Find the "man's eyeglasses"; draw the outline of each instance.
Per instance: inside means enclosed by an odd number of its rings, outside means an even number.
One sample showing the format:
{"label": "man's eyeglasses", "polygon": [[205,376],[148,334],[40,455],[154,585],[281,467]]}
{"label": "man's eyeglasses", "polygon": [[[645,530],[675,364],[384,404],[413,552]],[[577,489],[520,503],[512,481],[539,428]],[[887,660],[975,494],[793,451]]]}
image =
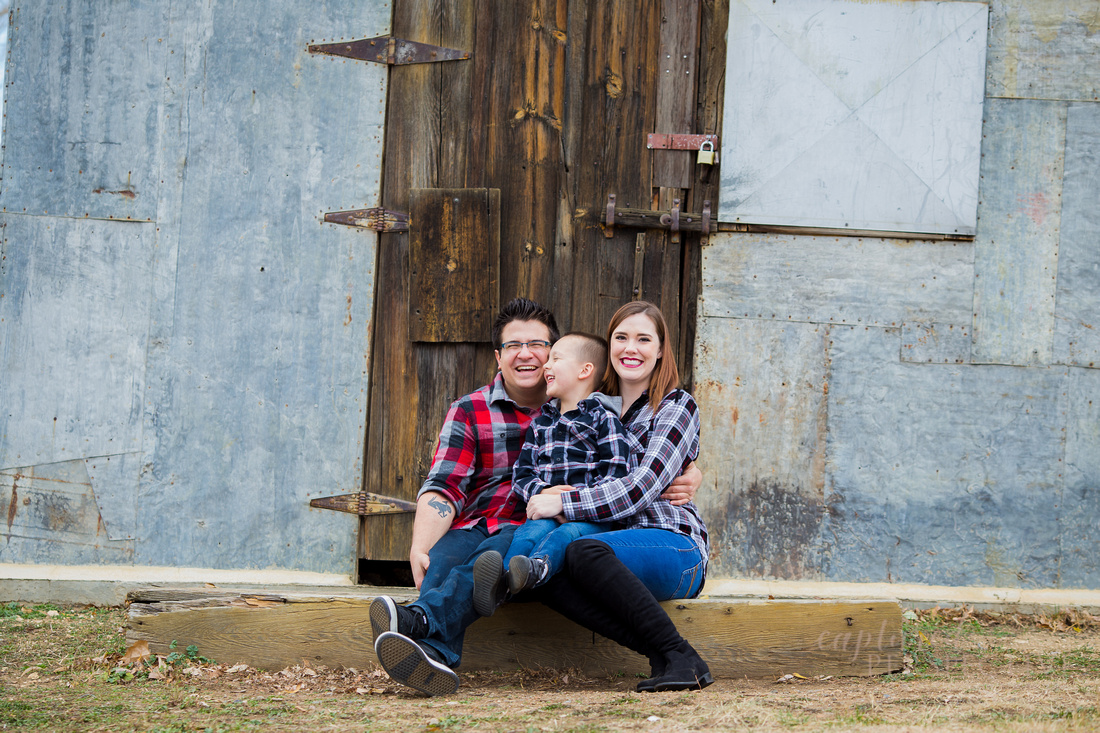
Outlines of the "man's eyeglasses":
{"label": "man's eyeglasses", "polygon": [[500,349],[502,353],[511,354],[518,353],[523,347],[527,347],[529,351],[536,353],[544,353],[549,351],[551,345],[548,341],[542,340],[533,340],[525,342],[515,341],[510,341],[502,343]]}

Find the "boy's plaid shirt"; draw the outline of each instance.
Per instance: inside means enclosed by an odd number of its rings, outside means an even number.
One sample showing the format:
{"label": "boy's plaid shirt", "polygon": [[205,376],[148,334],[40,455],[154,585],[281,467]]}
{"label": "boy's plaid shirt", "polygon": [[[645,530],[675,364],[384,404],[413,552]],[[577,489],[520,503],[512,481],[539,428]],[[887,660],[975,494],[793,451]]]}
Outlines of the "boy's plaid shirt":
{"label": "boy's plaid shirt", "polygon": [[646,527],[672,530],[691,537],[699,548],[705,565],[709,557],[708,536],[706,528],[693,502],[676,507],[659,496],[698,454],[700,423],[697,404],[688,392],[677,389],[669,393],[659,405],[656,413],[652,412],[645,394],[632,405],[622,422],[646,451],[641,455],[634,454],[632,469],[629,475],[582,490],[562,493],[564,514],[567,519],[597,522],[615,522],[616,526],[625,528]]}
{"label": "boy's plaid shirt", "polygon": [[528,426],[539,410],[529,411],[515,403],[506,393],[502,377],[499,372],[490,384],[455,401],[451,406],[444,422],[428,476],[417,496],[429,491],[439,492],[455,504],[457,514],[451,529],[467,529],[485,518],[489,533],[494,533],[504,524],[520,524],[526,520],[526,503],[510,491],[513,467],[519,456]]}
{"label": "boy's plaid shirt", "polygon": [[542,414],[531,422],[513,477],[512,490],[525,502],[545,488],[556,485],[591,486],[602,481],[624,476],[630,471],[630,455],[641,448],[633,437],[626,432],[618,418],[605,409],[598,392],[579,402],[576,409],[563,414],[559,411],[560,401],[553,399],[542,408]]}

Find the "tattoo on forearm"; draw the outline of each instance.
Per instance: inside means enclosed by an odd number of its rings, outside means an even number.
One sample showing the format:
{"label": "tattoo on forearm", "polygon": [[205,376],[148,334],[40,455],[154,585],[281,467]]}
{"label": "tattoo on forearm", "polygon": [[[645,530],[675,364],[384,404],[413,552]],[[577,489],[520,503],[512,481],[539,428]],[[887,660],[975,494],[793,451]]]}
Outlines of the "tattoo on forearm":
{"label": "tattoo on forearm", "polygon": [[440,517],[445,517],[449,515],[451,511],[451,507],[445,502],[438,499],[429,499],[428,505],[434,508],[438,511]]}

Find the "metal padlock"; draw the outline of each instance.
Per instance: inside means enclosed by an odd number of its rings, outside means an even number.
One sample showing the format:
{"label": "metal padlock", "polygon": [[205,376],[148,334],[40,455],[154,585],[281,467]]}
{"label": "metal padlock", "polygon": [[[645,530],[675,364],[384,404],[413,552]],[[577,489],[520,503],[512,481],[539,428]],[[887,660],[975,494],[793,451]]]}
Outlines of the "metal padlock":
{"label": "metal padlock", "polygon": [[701,145],[697,155],[697,164],[712,165],[714,164],[715,157],[714,144],[711,140],[704,140]]}

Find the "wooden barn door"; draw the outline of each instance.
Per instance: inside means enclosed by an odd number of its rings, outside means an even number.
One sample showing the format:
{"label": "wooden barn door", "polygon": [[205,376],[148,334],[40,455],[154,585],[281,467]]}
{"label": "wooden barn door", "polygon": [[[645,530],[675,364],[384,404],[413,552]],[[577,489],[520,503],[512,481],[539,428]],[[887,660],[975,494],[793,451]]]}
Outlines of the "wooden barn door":
{"label": "wooden barn door", "polygon": [[[669,209],[676,198],[683,212],[699,212],[718,179],[716,168],[696,165],[694,152],[649,150],[649,133],[716,133],[722,59],[700,64],[700,45],[708,56],[724,37],[700,1],[659,0],[395,0],[393,37],[469,52],[469,60],[391,66],[384,159],[383,208],[409,214],[409,231],[380,234],[364,491],[413,501],[429,467],[437,434],[450,402],[489,381],[495,370],[489,325],[498,305],[518,295],[551,305],[563,329],[603,332],[613,310],[633,298],[657,301],[670,321],[682,371],[689,376],[700,234],[616,225],[606,237],[603,222],[610,193],[620,208]],[[413,514],[368,514],[362,518],[359,551],[361,581],[371,581],[371,563],[407,562]],[[725,20],[724,3],[714,14]]]}

